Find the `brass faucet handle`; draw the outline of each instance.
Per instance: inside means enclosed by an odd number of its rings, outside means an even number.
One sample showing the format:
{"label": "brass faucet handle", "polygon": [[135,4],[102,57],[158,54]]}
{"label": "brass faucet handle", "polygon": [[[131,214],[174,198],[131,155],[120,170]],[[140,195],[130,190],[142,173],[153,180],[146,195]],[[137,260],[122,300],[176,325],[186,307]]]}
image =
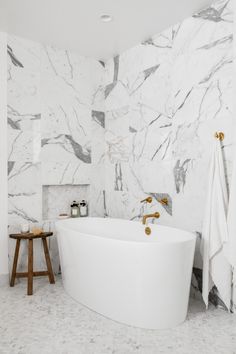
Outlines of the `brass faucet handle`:
{"label": "brass faucet handle", "polygon": [[153,215],[154,218],[159,218],[160,217],[160,213],[159,212],[155,212]]}
{"label": "brass faucet handle", "polygon": [[223,132],[216,132],[214,136],[216,137],[214,138],[220,139],[218,140],[223,141],[225,136]]}
{"label": "brass faucet handle", "polygon": [[167,207],[168,203],[168,199],[166,198],[161,198],[163,199],[158,199],[158,202],[163,205],[166,205]]}
{"label": "brass faucet handle", "polygon": [[145,203],[144,202],[148,203],[152,203],[152,197],[150,196],[141,201],[141,203]]}

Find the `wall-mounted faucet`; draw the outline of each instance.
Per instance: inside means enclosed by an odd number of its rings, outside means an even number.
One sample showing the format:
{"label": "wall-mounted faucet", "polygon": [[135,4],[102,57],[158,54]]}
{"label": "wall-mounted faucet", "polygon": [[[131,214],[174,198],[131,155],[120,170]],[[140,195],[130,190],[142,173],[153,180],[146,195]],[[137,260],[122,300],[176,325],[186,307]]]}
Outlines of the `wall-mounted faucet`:
{"label": "wall-mounted faucet", "polygon": [[158,218],[160,217],[160,213],[158,212],[154,212],[156,213],[144,215],[142,219],[142,222],[144,226],[146,224],[146,220],[149,218]]}
{"label": "wall-mounted faucet", "polygon": [[[148,218],[158,218],[160,217],[160,213],[159,212],[155,212],[155,213],[143,215],[142,220],[142,224],[145,225],[146,225],[146,221]],[[150,196],[141,201],[141,203],[152,203],[152,197]],[[148,226],[146,226],[145,229],[146,236],[151,234],[151,228]],[[167,198],[163,198],[163,199],[157,201],[160,202],[162,204],[168,205],[168,201]]]}
{"label": "wall-mounted faucet", "polygon": [[[163,198],[161,199],[157,199],[157,200],[160,204],[165,205],[167,206],[168,204],[168,200],[167,198]],[[150,196],[146,198],[142,200],[141,199],[141,203],[152,203],[153,200],[151,196]]]}

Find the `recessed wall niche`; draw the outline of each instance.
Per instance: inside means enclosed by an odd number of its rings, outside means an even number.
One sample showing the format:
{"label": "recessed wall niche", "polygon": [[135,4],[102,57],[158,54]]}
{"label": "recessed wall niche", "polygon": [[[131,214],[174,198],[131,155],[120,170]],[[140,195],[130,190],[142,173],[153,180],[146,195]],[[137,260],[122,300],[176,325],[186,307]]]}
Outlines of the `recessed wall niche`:
{"label": "recessed wall niche", "polygon": [[58,215],[62,213],[70,213],[70,205],[73,200],[80,201],[84,199],[88,201],[89,193],[89,185],[44,185],[43,188],[43,220],[52,220],[57,219]]}

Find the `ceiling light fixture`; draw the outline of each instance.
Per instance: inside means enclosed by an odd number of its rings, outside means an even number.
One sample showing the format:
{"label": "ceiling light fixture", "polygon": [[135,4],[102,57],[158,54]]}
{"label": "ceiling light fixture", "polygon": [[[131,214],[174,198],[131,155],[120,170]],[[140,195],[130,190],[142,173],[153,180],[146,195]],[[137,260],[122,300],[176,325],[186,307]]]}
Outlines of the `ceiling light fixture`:
{"label": "ceiling light fixture", "polygon": [[100,16],[100,20],[103,22],[107,22],[105,23],[110,22],[112,21],[112,16],[111,16],[107,14],[104,14]]}

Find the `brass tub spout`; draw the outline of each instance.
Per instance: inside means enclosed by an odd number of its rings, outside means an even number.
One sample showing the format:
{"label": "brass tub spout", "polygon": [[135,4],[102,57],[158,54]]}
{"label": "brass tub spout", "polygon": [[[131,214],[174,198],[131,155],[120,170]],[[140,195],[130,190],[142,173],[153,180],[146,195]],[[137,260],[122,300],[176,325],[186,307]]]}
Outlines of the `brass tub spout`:
{"label": "brass tub spout", "polygon": [[156,213],[144,215],[142,221],[143,225],[147,224],[146,223],[146,220],[149,218],[159,218],[160,217],[160,213],[158,212],[154,212]]}

